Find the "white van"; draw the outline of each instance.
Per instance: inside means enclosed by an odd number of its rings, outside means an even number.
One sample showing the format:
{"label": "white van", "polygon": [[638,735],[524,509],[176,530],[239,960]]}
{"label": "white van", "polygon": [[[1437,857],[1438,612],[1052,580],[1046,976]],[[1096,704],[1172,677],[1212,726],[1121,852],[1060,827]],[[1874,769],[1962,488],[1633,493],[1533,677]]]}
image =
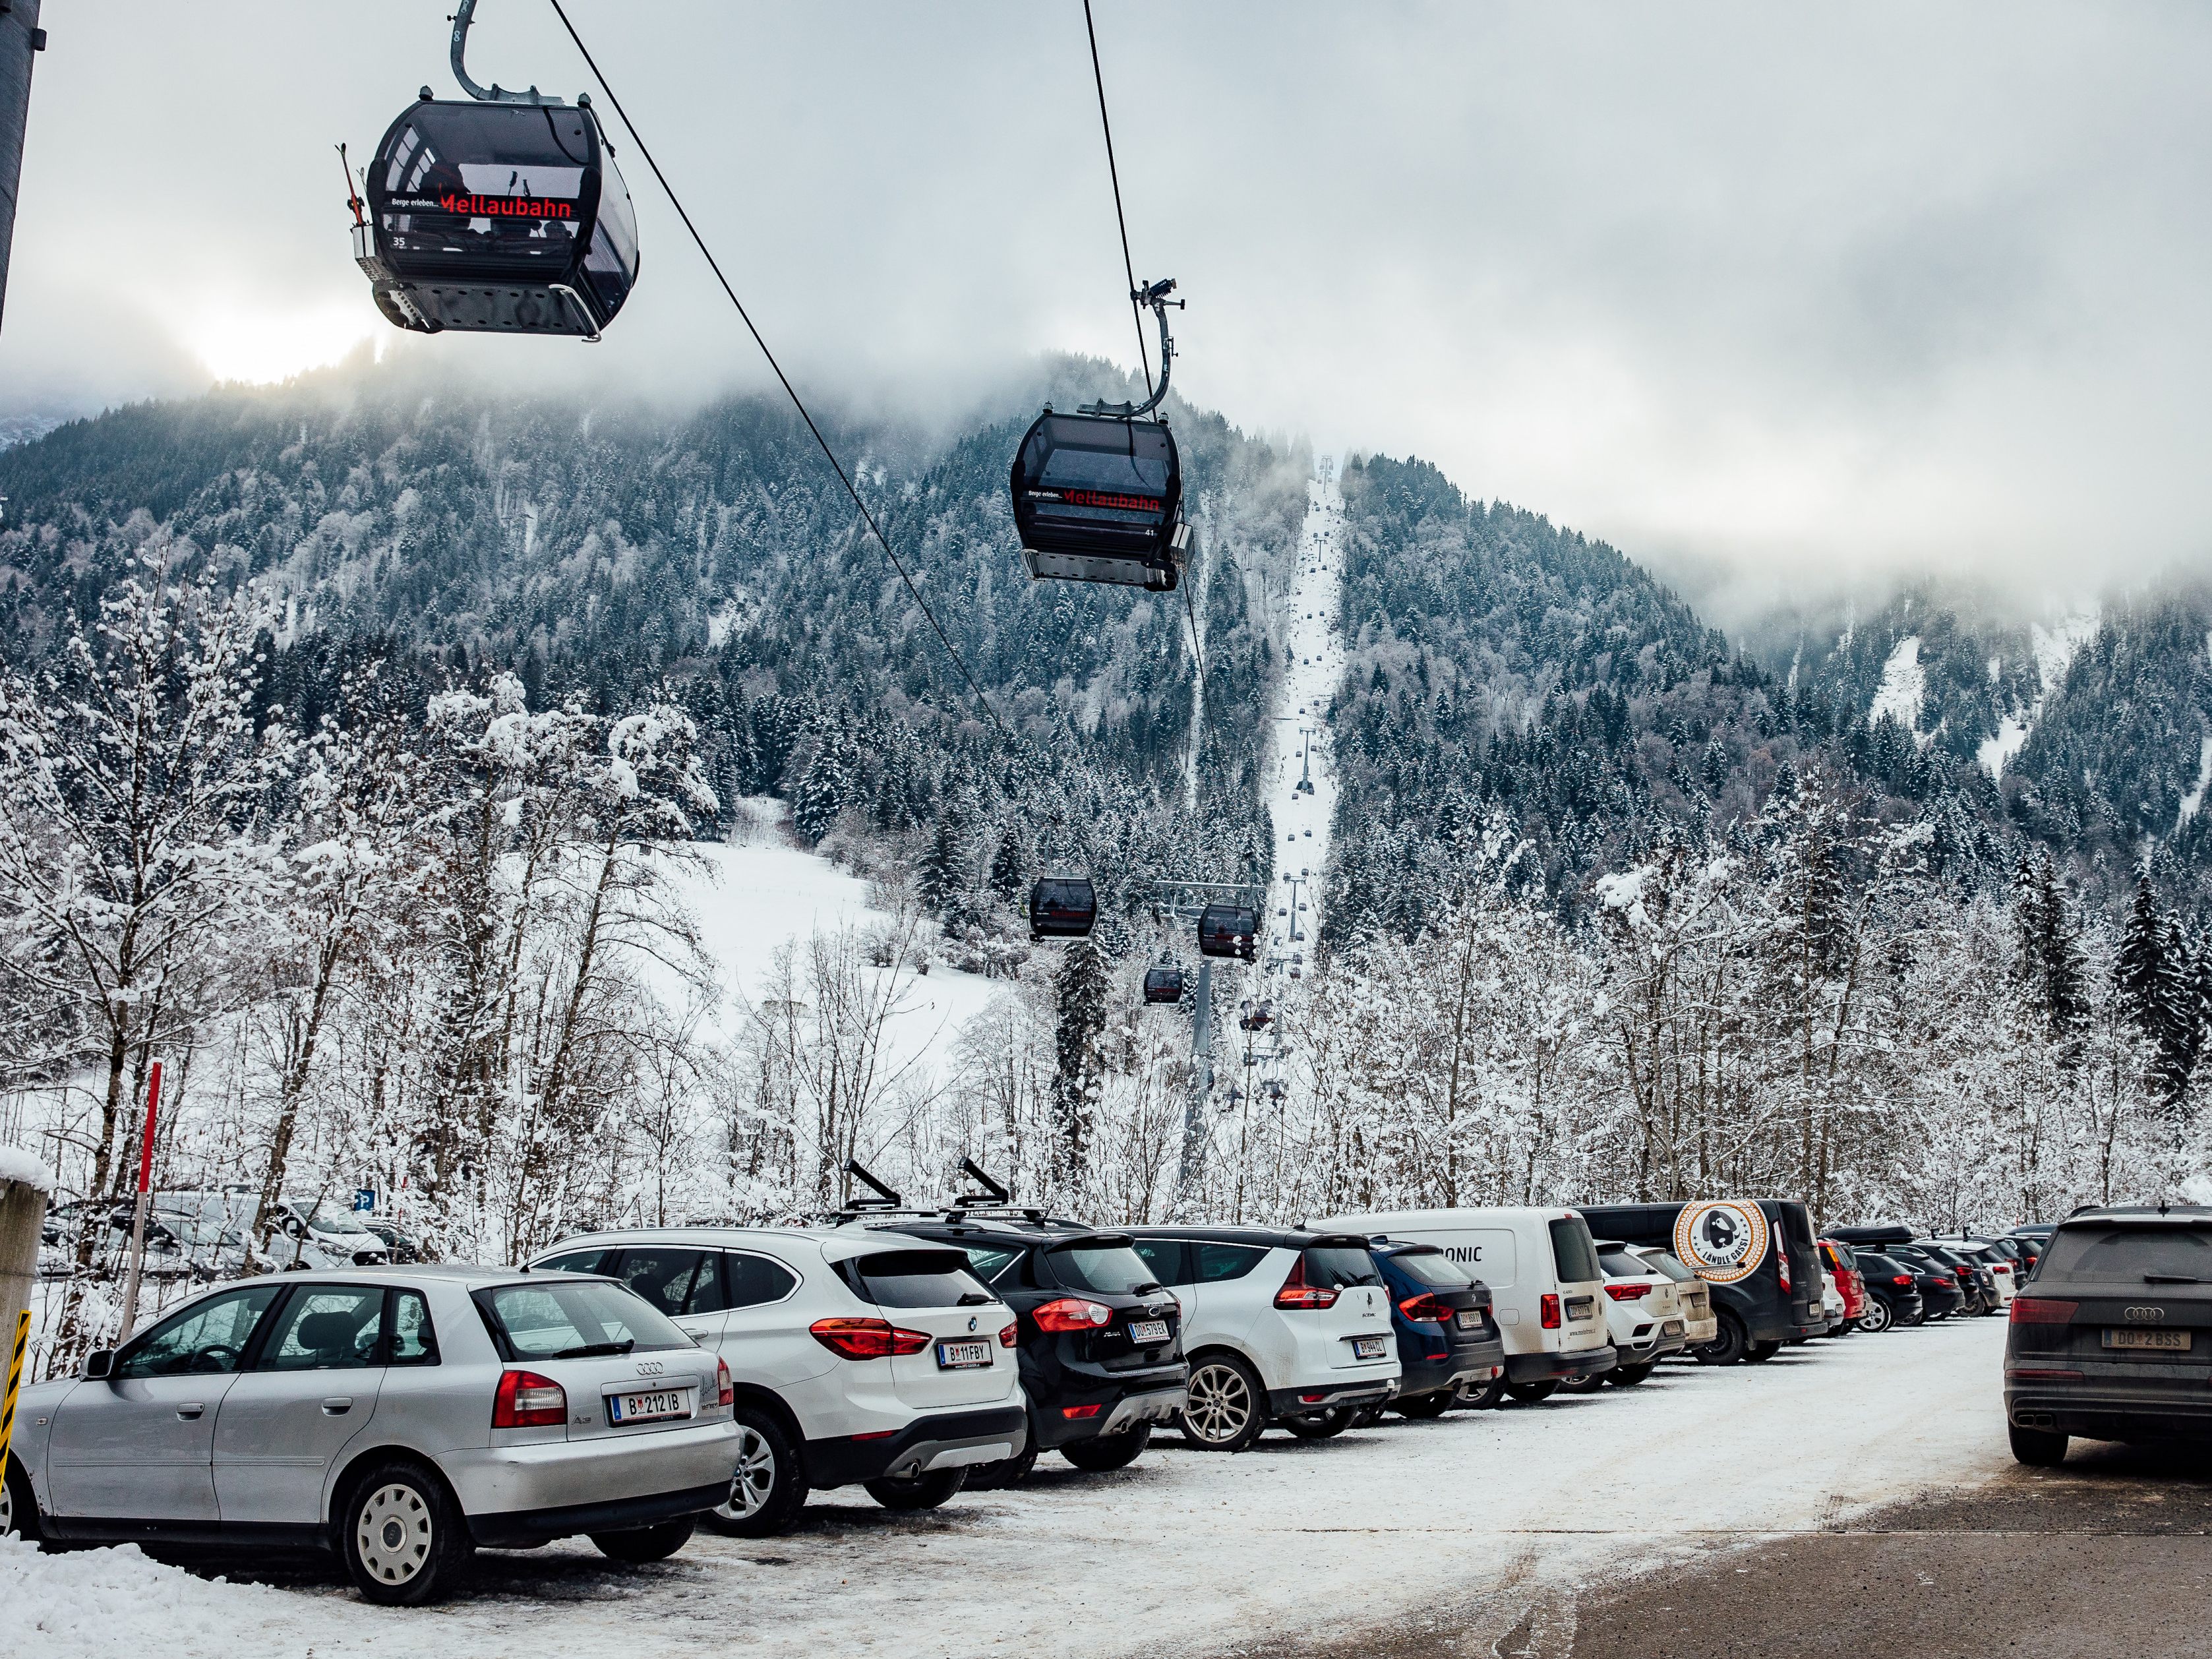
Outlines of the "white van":
{"label": "white van", "polygon": [[1506,1353],[1506,1392],[1522,1401],[1542,1401],[1566,1380],[1599,1375],[1617,1363],[1601,1307],[1604,1276],[1589,1228],[1577,1211],[1563,1207],[1487,1207],[1336,1215],[1311,1224],[1319,1228],[1433,1244],[1489,1287]]}

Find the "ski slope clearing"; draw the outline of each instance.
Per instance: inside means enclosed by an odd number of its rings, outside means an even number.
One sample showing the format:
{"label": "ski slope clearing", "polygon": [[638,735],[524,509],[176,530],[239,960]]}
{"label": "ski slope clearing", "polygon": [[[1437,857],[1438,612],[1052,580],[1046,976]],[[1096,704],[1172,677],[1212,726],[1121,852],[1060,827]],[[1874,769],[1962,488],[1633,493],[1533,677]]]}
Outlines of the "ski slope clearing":
{"label": "ski slope clearing", "polygon": [[1277,838],[1276,884],[1268,905],[1269,961],[1277,966],[1309,957],[1322,922],[1322,877],[1327,864],[1337,794],[1326,715],[1343,671],[1342,641],[1337,627],[1342,559],[1342,496],[1333,478],[1312,482],[1283,644],[1289,659],[1271,715],[1275,736],[1275,767],[1265,787],[1265,801]]}
{"label": "ski slope clearing", "polygon": [[218,1583],[155,1564],[128,1547],[53,1557],[0,1548],[0,1608],[27,1610],[40,1657],[389,1654],[628,1656],[739,1640],[755,1659],[818,1656],[830,1632],[840,1651],[885,1656],[1204,1654],[1381,1630],[1419,1607],[1461,1623],[1462,1652],[1577,1597],[1730,1541],[1822,1527],[1928,1491],[1966,1489],[2009,1471],[1999,1391],[2003,1322],[1990,1320],[1818,1343],[1727,1371],[1669,1364],[1643,1387],[1414,1424],[1396,1420],[1312,1444],[1275,1432],[1237,1457],[1192,1452],[1167,1437],[1125,1473],[1082,1475],[1049,1455],[1021,1490],[959,1496],[939,1511],[902,1518],[850,1491],[817,1496],[794,1534],[756,1541],[700,1535],[669,1564],[617,1568],[577,1540],[531,1553],[485,1553],[475,1584],[442,1607],[394,1612],[357,1602],[327,1566],[222,1562],[201,1571],[250,1571],[258,1583]]}

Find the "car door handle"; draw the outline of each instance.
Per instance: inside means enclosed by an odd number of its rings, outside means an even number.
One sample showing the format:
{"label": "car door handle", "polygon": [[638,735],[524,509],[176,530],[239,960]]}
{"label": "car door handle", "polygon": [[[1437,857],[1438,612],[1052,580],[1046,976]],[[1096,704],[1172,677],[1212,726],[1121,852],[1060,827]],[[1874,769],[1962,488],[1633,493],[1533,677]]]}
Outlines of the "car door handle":
{"label": "car door handle", "polygon": [[199,1419],[204,1413],[205,1407],[204,1402],[186,1402],[179,1404],[176,1409],[176,1415],[179,1419],[192,1420]]}
{"label": "car door handle", "polygon": [[331,1396],[324,1399],[321,1403],[321,1409],[325,1415],[340,1416],[349,1411],[354,1402],[352,1396]]}

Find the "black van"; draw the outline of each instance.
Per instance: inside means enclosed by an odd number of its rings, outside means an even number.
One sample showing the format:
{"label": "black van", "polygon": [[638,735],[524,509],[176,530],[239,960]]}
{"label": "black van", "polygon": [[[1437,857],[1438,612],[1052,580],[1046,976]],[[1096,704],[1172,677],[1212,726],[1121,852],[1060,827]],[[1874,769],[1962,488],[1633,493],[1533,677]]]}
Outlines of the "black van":
{"label": "black van", "polygon": [[[1823,1309],[1821,1267],[1807,1208],[1795,1200],[1756,1200],[1775,1243],[1752,1273],[1731,1284],[1710,1281],[1719,1330],[1717,1339],[1692,1351],[1702,1364],[1720,1364],[1768,1359],[1785,1344],[1824,1334],[1829,1327]],[[1674,1227],[1685,1204],[1575,1205],[1596,1235],[1674,1250]]]}

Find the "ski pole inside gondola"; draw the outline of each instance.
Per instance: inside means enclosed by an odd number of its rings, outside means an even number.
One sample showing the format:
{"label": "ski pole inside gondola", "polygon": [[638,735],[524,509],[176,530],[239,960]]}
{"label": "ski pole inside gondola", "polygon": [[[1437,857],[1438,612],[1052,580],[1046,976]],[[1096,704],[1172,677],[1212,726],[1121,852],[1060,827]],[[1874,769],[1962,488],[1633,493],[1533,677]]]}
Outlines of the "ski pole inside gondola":
{"label": "ski pole inside gondola", "polygon": [[462,59],[476,0],[462,0],[453,18],[450,61],[466,100],[435,100],[428,86],[388,128],[366,173],[367,219],[354,227],[355,253],[380,311],[398,326],[422,333],[455,331],[562,335],[596,341],[623,307],[636,280],[640,263],[635,210],[586,96],[572,107],[532,88],[523,94],[480,86],[468,76]]}
{"label": "ski pole inside gondola", "polygon": [[1178,451],[1166,419],[1155,414],[1166,394],[1174,349],[1164,313],[1176,283],[1170,278],[1139,288],[1131,298],[1152,309],[1159,323],[1163,368],[1158,386],[1144,404],[1089,404],[1072,416],[1045,409],[1025,434],[1012,464],[1010,486],[1026,568],[1035,578],[1109,583],[1170,592],[1179,584],[1189,532],[1182,514],[1182,483]]}

